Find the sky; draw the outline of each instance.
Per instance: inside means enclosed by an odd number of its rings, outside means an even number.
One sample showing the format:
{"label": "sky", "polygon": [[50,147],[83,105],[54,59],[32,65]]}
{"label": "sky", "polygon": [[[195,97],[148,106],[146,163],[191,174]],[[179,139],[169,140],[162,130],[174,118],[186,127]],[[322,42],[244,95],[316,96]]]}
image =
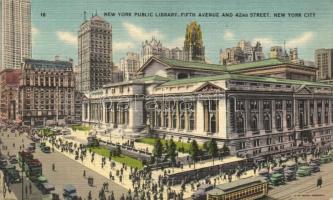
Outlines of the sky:
{"label": "sky", "polygon": [[[242,39],[249,41],[254,45],[256,41],[260,41],[268,58],[269,47],[276,45],[284,45],[288,48],[298,47],[299,57],[306,60],[314,60],[314,50],[320,48],[333,48],[333,0],[322,0],[318,1],[308,0],[282,0],[276,1],[256,0],[148,0],[40,0],[32,0],[32,32],[33,58],[40,59],[54,59],[54,55],[58,55],[63,59],[73,58],[76,64],[78,51],[77,38],[79,28],[84,19],[84,11],[88,19],[96,13],[112,24],[113,44],[113,63],[118,64],[120,58],[125,56],[128,51],[140,53],[143,40],[150,40],[153,36],[162,42],[163,46],[171,48],[178,46],[182,48],[184,41],[186,25],[195,19],[200,25],[202,30],[207,62],[219,63],[218,55],[221,49],[236,46],[238,41]],[[142,12],[149,13],[174,12],[178,13],[177,17],[138,17],[133,15]],[[199,17],[198,13],[232,13],[234,17]],[[235,17],[236,13],[269,13],[269,17]],[[288,17],[288,13],[301,13],[302,17]],[[195,17],[188,16],[184,18],[180,13],[196,13]],[[117,16],[119,12],[130,12],[132,16]],[[274,17],[274,13],[286,13],[287,17]],[[304,13],[314,13],[316,17],[304,17]],[[105,12],[115,13],[115,16],[104,16]],[[45,12],[45,16],[40,15]]]}

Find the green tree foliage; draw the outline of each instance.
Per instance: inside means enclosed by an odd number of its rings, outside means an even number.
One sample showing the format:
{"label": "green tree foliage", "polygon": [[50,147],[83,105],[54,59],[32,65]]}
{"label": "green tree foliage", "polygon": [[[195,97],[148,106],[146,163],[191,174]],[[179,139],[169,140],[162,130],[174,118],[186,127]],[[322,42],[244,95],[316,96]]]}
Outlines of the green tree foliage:
{"label": "green tree foliage", "polygon": [[158,138],[155,143],[154,145],[153,154],[157,159],[161,157],[163,153],[163,145],[160,139]]}
{"label": "green tree foliage", "polygon": [[174,141],[172,139],[169,141],[168,150],[167,148],[168,154],[168,155],[173,165],[174,163],[175,165],[177,153],[176,149],[176,145]]}
{"label": "green tree foliage", "polygon": [[190,149],[189,151],[191,158],[192,159],[194,163],[194,167],[195,167],[195,163],[197,160],[197,158],[199,154],[199,148],[197,143],[196,140],[192,140],[190,145]]}

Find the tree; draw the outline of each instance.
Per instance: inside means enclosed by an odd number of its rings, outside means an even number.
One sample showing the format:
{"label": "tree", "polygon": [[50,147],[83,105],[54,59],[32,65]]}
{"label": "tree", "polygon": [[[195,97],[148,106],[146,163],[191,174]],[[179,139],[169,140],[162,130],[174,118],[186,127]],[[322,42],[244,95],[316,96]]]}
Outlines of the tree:
{"label": "tree", "polygon": [[155,157],[156,158],[159,160],[160,156],[161,157],[163,153],[163,146],[161,140],[158,138],[155,143],[154,145],[153,154]]}
{"label": "tree", "polygon": [[213,158],[213,166],[214,164],[214,158],[217,157],[218,153],[218,149],[216,141],[213,137],[209,143],[209,147],[208,151],[209,155]]}
{"label": "tree", "polygon": [[203,145],[203,149],[207,152],[209,151],[210,141],[205,141]]}
{"label": "tree", "polygon": [[175,142],[171,139],[169,142],[168,148],[167,152],[170,159],[172,163],[172,167],[175,164],[176,160],[177,153],[176,150],[176,146]]}
{"label": "tree", "polygon": [[226,144],[225,142],[222,148],[222,152],[226,155],[228,155],[230,151],[227,145]]}
{"label": "tree", "polygon": [[195,167],[195,162],[197,161],[197,157],[199,154],[199,150],[198,145],[196,141],[197,140],[192,140],[192,143],[191,141],[189,152],[192,160],[194,164],[194,169]]}

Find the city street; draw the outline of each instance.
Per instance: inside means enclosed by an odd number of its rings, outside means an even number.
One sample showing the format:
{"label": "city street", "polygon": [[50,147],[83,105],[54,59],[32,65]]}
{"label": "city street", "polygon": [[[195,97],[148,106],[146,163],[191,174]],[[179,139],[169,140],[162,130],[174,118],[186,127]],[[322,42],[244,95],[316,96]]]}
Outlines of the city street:
{"label": "city street", "polygon": [[[87,198],[89,191],[91,191],[93,199],[98,198],[98,193],[102,186],[104,182],[109,182],[109,189],[114,191],[115,197],[117,199],[119,199],[121,194],[127,192],[123,187],[110,181],[106,178],[93,171],[88,168],[56,151],[54,153],[46,154],[40,151],[40,150],[37,146],[36,154],[35,152],[34,157],[38,159],[42,162],[43,166],[43,174],[48,180],[48,182],[55,186],[56,190],[55,192],[59,194],[62,199],[62,192],[63,186],[67,184],[71,184],[75,186],[80,197]],[[11,155],[15,154],[19,151],[19,147],[22,143],[22,138],[24,138],[24,142],[25,148],[31,141],[25,136],[20,136],[14,137],[14,134],[10,133],[8,138],[6,133],[1,137],[4,144],[8,146],[8,149]],[[12,189],[16,195],[18,199],[21,199],[21,183],[12,185]],[[29,194],[30,197],[27,199],[41,199],[40,192],[33,186],[32,195]],[[86,178],[83,177],[83,173],[84,169],[86,172],[86,177],[90,176],[94,178],[94,183],[93,187],[90,187]],[[55,171],[52,171],[52,166],[53,162],[55,165]],[[2,150],[3,154],[7,154],[7,151]],[[15,148],[13,147],[13,143],[16,143]],[[25,180],[25,183],[29,184],[29,180],[27,183]]]}
{"label": "city street", "polygon": [[[333,197],[333,189],[332,191],[333,183],[333,163],[330,163],[321,165],[321,171],[310,176],[306,177],[299,177],[296,181],[288,182],[285,185],[276,187],[273,189],[269,190],[269,194],[270,199],[283,200],[328,200]],[[321,176],[323,180],[323,184],[321,188],[316,188],[317,179]]]}

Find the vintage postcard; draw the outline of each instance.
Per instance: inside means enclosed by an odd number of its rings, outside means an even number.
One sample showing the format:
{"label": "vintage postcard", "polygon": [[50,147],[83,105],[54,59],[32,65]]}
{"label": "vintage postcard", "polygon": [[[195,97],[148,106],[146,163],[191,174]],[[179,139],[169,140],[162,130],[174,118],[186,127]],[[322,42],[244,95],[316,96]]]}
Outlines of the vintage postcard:
{"label": "vintage postcard", "polygon": [[276,1],[256,0],[33,0],[0,0],[0,200],[244,200],[256,199],[275,200],[333,200],[333,195],[333,4],[332,0],[282,0]]}

